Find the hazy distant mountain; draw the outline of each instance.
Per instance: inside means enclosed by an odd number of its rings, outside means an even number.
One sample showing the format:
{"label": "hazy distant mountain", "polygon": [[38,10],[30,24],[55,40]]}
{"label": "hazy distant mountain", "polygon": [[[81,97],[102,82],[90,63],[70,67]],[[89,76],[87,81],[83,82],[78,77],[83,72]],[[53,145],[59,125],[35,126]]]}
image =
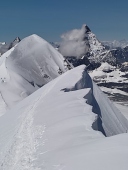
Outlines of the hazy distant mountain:
{"label": "hazy distant mountain", "polygon": [[10,49],[19,43],[21,40],[19,37],[16,37],[13,42],[10,43],[9,48]]}
{"label": "hazy distant mountain", "polygon": [[128,41],[126,40],[121,40],[119,41],[116,40],[112,41],[102,41],[102,44],[110,49],[122,48],[126,48],[124,47],[128,46]]}
{"label": "hazy distant mountain", "polygon": [[4,43],[6,42],[0,43],[0,53],[1,55],[5,53],[7,51],[13,47],[21,41],[19,37],[18,37],[14,39],[15,40],[10,43]]}

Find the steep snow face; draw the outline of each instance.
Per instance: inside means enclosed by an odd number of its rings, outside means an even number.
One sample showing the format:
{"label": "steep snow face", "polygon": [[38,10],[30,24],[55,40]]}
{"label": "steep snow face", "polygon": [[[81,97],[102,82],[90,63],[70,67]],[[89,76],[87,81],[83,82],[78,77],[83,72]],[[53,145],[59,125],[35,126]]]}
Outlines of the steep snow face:
{"label": "steep snow face", "polygon": [[[85,99],[87,99],[87,103],[93,106],[93,110],[98,116],[97,120],[96,121],[93,125],[94,128],[99,130],[103,132],[107,136],[115,135],[121,133],[126,132],[128,128],[128,123],[126,119],[124,117],[119,111],[113,104],[103,93],[96,84],[95,84],[85,70],[83,73],[82,79],[76,83],[74,87],[72,88],[66,89],[66,91],[75,90],[86,88],[90,88],[91,90],[88,95],[85,95]],[[102,102],[101,100],[102,98]],[[101,121],[102,123],[100,123]],[[101,125],[102,124],[102,128]]]}
{"label": "steep snow face", "polygon": [[0,61],[0,116],[2,115],[9,109],[20,101],[22,100],[29,95],[35,91],[35,89],[29,82],[24,79],[19,75],[11,70],[7,68],[6,63],[7,58],[8,58],[14,49],[15,48],[12,48],[1,56]]}
{"label": "steep snow face", "polygon": [[[0,166],[2,170],[31,170],[39,169],[56,170],[60,169],[75,170],[80,170],[87,169],[92,170],[96,169],[97,170],[101,169],[106,170],[110,169],[117,170],[121,169],[125,170],[127,166],[128,146],[127,142],[128,138],[127,134],[120,135],[113,137],[105,138],[101,132],[93,130],[92,127],[98,116],[93,112],[93,107],[91,101],[94,102],[93,95],[98,103],[98,105],[105,115],[110,117],[111,121],[106,117],[105,127],[108,129],[110,125],[112,130],[117,134],[125,131],[128,127],[128,123],[120,113],[120,122],[118,119],[117,114],[118,110],[115,110],[113,106],[106,99],[96,85],[92,84],[91,80],[86,71],[84,66],[80,66],[65,73],[49,83],[22,101],[14,108],[0,118]],[[103,107],[105,107],[104,112]]]}
{"label": "steep snow face", "polygon": [[121,112],[127,119],[128,121],[128,102],[126,106],[125,105],[121,105],[120,103],[114,103],[115,105]]}
{"label": "steep snow face", "polygon": [[68,70],[67,64],[62,55],[57,51],[47,42],[41,38],[36,35],[32,35],[24,39],[19,43],[11,54],[8,58],[6,62],[7,67],[20,75],[28,81],[39,86],[41,86],[47,83],[66,71]]}
{"label": "steep snow face", "polygon": [[44,40],[36,35],[31,35],[33,36],[28,37],[23,40],[16,46],[12,48],[1,56],[0,61],[0,111],[0,115],[3,115],[5,113],[7,109],[9,109],[23,99],[31,94],[41,86],[47,83],[55,78],[69,69],[70,65],[66,60],[64,60],[63,56]]}

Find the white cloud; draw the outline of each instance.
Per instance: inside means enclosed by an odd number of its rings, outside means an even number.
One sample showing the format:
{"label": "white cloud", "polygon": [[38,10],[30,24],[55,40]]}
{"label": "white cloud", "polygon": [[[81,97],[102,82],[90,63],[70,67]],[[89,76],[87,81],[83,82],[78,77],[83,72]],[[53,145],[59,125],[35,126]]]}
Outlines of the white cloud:
{"label": "white cloud", "polygon": [[65,56],[74,56],[79,58],[80,57],[87,53],[89,47],[88,45],[88,41],[84,38],[86,38],[86,25],[83,25],[81,29],[75,29],[61,35],[62,41],[61,45],[60,46],[59,51]]}

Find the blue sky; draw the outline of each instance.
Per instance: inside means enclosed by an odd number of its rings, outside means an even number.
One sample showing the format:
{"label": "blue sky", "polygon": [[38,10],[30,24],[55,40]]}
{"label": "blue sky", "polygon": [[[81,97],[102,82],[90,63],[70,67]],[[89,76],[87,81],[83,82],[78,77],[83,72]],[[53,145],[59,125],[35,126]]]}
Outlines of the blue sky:
{"label": "blue sky", "polygon": [[119,40],[124,39],[128,40],[128,0],[121,0],[123,1],[117,0],[5,0],[3,1],[1,0],[0,5],[0,41],[8,41],[6,42],[12,41],[15,37],[19,36],[21,39],[34,33],[37,34],[48,41],[60,41],[60,35],[65,32],[75,28],[80,28],[84,23],[88,25],[92,31],[96,34],[98,39],[103,40],[112,40],[116,39]]}

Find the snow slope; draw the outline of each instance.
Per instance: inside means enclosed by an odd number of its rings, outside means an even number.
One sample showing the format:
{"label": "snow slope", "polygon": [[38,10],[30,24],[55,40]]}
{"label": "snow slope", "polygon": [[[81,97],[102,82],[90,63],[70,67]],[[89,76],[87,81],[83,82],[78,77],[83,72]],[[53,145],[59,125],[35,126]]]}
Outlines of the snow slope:
{"label": "snow slope", "polygon": [[6,61],[7,59],[14,49],[15,48],[12,48],[1,56],[0,61],[0,116],[2,115],[9,109],[14,105],[35,91],[35,88],[29,83],[19,75],[11,70],[7,68],[6,63]]}
{"label": "snow slope", "polygon": [[114,103],[116,107],[120,110],[123,115],[128,119],[128,103],[126,106],[119,103]]}
{"label": "snow slope", "polygon": [[97,105],[101,110],[102,119],[106,133],[110,136],[109,130],[114,133],[117,134],[124,132],[128,129],[128,122],[103,94],[99,89],[91,80],[89,76],[85,70],[85,66],[80,66],[67,72],[50,82],[22,101],[14,108],[0,118],[0,170],[40,170],[44,169],[51,170],[84,170],[82,169],[97,170],[101,169],[106,170],[110,169],[117,170],[125,170],[128,168],[127,164],[128,150],[128,134],[123,134],[112,137],[106,138],[101,132],[93,129],[93,125],[99,117],[93,112],[98,110]]}
{"label": "snow slope", "polygon": [[35,91],[40,87],[57,77],[61,74],[68,70],[69,65],[60,53],[55,50],[51,45],[41,38],[36,35],[32,35],[28,37],[19,42],[18,45],[12,48],[1,56],[0,61],[0,115],[3,115],[6,111],[16,105],[17,103],[25,98],[31,94]]}
{"label": "snow slope", "polygon": [[12,70],[16,72],[24,78],[28,80],[28,81],[36,84],[37,85],[41,86],[47,83],[66,71],[68,70],[67,65],[67,63],[65,63],[63,56],[50,45],[50,44],[40,37],[36,35],[32,35],[24,39],[19,43],[15,49],[8,58],[7,61],[7,67]]}

